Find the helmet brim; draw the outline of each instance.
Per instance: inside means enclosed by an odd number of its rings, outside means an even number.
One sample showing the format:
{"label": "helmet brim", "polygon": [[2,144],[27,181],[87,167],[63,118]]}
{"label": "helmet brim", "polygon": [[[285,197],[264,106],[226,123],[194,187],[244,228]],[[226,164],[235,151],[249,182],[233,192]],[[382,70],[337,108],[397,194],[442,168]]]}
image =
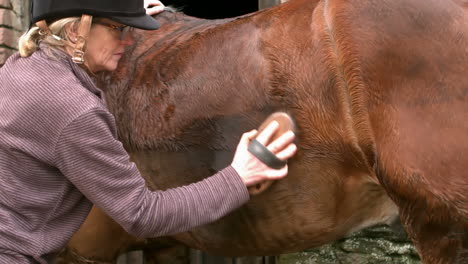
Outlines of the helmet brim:
{"label": "helmet brim", "polygon": [[155,30],[159,28],[160,26],[159,22],[151,16],[144,14],[146,15],[140,16],[131,16],[133,17],[125,16],[111,16],[108,18],[119,23],[136,28],[147,30]]}

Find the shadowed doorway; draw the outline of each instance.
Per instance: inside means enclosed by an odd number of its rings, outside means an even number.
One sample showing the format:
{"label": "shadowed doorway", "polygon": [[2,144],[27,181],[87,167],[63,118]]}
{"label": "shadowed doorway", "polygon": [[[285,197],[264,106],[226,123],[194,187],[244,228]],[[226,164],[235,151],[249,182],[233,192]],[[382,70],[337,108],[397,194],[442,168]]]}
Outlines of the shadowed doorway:
{"label": "shadowed doorway", "polygon": [[189,0],[161,0],[166,6],[170,5],[177,8],[182,8],[182,12],[188,15],[201,18],[205,18],[212,19],[233,17],[253,12],[258,11],[258,0],[244,0],[230,1],[208,0],[201,0],[197,1]]}

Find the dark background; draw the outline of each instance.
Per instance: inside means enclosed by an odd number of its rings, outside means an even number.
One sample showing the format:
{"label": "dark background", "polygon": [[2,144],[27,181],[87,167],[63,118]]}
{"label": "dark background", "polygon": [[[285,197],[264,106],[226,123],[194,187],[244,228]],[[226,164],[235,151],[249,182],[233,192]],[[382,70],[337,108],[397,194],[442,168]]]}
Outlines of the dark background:
{"label": "dark background", "polygon": [[233,17],[257,11],[258,9],[258,0],[200,0],[196,1],[192,0],[160,0],[164,5],[168,6],[170,5],[177,8],[182,8],[181,11],[188,15],[201,18],[206,18],[210,19],[223,18]]}

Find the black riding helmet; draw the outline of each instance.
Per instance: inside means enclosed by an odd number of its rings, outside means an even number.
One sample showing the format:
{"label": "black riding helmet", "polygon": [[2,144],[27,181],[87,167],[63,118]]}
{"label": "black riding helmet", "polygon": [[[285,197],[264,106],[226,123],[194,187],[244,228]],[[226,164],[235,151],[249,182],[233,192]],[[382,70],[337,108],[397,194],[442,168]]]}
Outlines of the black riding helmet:
{"label": "black riding helmet", "polygon": [[152,17],[146,14],[146,11],[144,7],[144,0],[32,0],[32,24],[45,19],[49,23],[62,18],[76,16],[80,16],[84,14],[90,15],[96,17],[104,17],[128,26],[148,30],[159,29],[159,23]]}

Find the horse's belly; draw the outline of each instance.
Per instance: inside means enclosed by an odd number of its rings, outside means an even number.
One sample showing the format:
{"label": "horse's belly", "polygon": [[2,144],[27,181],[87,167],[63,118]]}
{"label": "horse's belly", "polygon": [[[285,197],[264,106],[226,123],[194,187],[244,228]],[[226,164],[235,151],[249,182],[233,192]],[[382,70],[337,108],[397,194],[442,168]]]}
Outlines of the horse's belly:
{"label": "horse's belly", "polygon": [[[382,190],[381,195],[375,196],[376,190],[381,190],[380,186],[371,184],[367,181],[359,178],[343,185],[338,184],[342,176],[338,173],[330,174],[327,180],[315,173],[324,169],[318,165],[295,159],[290,165],[289,176],[274,183],[269,189],[257,196],[252,196],[250,201],[238,210],[213,223],[195,228],[189,232],[176,235],[175,238],[191,247],[198,248],[214,254],[229,256],[252,255],[269,255],[296,251],[314,247],[330,242],[359,229],[375,224],[390,221],[396,214],[396,208]],[[232,158],[232,152],[219,152],[204,150],[195,150],[188,152],[163,152],[149,151],[132,153],[131,157],[135,161],[151,188],[164,190],[198,181],[229,165]],[[369,197],[374,200],[369,202]]]}

